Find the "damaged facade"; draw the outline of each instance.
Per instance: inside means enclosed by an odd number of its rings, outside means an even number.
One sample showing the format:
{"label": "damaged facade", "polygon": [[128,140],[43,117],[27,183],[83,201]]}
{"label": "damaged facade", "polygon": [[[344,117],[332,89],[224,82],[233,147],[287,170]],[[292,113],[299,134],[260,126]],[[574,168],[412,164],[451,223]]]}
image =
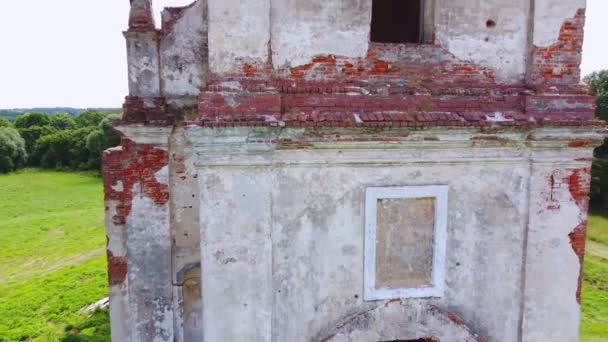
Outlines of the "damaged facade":
{"label": "damaged facade", "polygon": [[164,9],[161,29],[156,28],[150,0],[131,0],[129,28],[125,33],[129,62],[129,93],[124,104],[125,118],[116,128],[123,134],[122,145],[103,153],[106,205],[112,341],[303,341],[578,341],[581,278],[593,148],[604,140],[605,124],[594,120],[594,99],[579,82],[586,0],[247,0],[199,0],[186,7]]}

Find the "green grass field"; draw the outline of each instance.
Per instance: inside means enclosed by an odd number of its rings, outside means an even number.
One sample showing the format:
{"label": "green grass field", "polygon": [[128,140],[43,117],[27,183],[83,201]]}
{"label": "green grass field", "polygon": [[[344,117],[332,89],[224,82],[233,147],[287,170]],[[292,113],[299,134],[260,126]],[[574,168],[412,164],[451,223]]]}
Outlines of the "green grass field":
{"label": "green grass field", "polygon": [[584,270],[585,280],[582,295],[582,306],[583,313],[582,320],[581,341],[592,342],[608,341],[608,217],[591,216],[589,220],[587,249],[586,252]]}
{"label": "green grass field", "polygon": [[[89,315],[79,314],[79,310],[107,295],[107,288],[105,252],[105,238],[103,220],[102,184],[99,176],[82,174],[34,171],[25,171],[0,178],[0,342],[27,341],[96,342],[109,341],[108,312],[102,311]],[[591,342],[608,341],[608,217],[591,216],[589,223],[589,240],[585,266],[585,282],[583,292],[583,314],[582,341]]]}
{"label": "green grass field", "polygon": [[90,317],[77,313],[80,309],[107,296],[107,279],[106,275],[104,218],[101,177],[92,175],[51,172],[25,171],[0,178],[0,341],[109,341],[109,328],[107,322],[107,313],[101,312]]}

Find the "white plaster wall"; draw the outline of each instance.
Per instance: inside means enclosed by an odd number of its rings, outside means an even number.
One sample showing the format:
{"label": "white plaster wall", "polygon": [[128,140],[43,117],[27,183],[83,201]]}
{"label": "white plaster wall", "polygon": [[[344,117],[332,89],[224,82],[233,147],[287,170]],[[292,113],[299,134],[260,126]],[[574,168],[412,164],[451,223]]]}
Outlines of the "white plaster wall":
{"label": "white plaster wall", "polygon": [[321,341],[327,341],[322,338],[329,336],[328,342],[358,342],[367,341],[374,342],[378,341],[417,340],[422,336],[432,336],[441,341],[478,342],[478,338],[464,327],[456,322],[433,306],[423,301],[393,301],[386,303],[380,303],[375,307],[345,322],[329,334],[322,335]]}
{"label": "white plaster wall", "polygon": [[[201,341],[202,337],[202,311],[200,293],[200,252],[199,195],[196,171],[193,167],[191,155],[191,146],[187,144],[181,127],[175,127],[169,139],[169,183],[171,194],[169,201],[172,248],[172,283],[174,287],[174,294],[175,342]],[[194,279],[197,274],[199,279]]]}
{"label": "white plaster wall", "polygon": [[161,74],[163,92],[165,96],[193,96],[198,95],[203,84],[206,68],[207,16],[207,3],[203,0],[198,0],[190,8],[186,9],[183,15],[174,25],[172,31],[162,38],[160,44]]}
{"label": "white plaster wall", "polygon": [[355,58],[363,58],[367,54],[371,19],[371,10],[372,4],[370,0],[335,0],[331,1],[315,0],[271,0],[271,19],[273,64],[275,68],[293,67],[309,63],[315,55],[330,54]]}
{"label": "white plaster wall", "polygon": [[[272,212],[273,220],[273,242],[275,261],[273,268],[275,296],[273,333],[274,341],[308,341],[316,332],[341,319],[345,312],[356,311],[362,303],[364,191],[367,186],[446,184],[450,186],[448,247],[447,292],[441,303],[456,310],[466,322],[483,331],[487,341],[516,341],[521,291],[520,277],[523,243],[523,226],[526,201],[525,181],[526,165],[475,165],[459,166],[438,164],[432,166],[374,167],[285,168],[277,171]],[[491,293],[483,290],[492,287]]]}
{"label": "white plaster wall", "polygon": [[[174,322],[173,313],[173,291],[171,281],[171,240],[169,226],[169,214],[168,205],[157,206],[153,200],[141,193],[140,189],[141,185],[137,182],[132,189],[133,196],[131,213],[127,218],[126,225],[127,239],[129,308],[128,323],[128,341],[170,342],[174,340],[173,327]],[[167,184],[168,168],[165,168],[155,175],[158,181]]]}
{"label": "white plaster wall", "polygon": [[[530,2],[526,0],[466,0],[461,1],[441,0],[436,0],[435,10],[436,16],[435,22],[437,43],[444,47],[458,58],[472,62],[493,69],[500,81],[521,81],[525,77],[528,42],[528,24],[530,13]],[[493,29],[486,26],[487,20],[492,20],[497,24]]]}
{"label": "white plaster wall", "polygon": [[244,63],[261,64],[268,62],[270,35],[270,0],[208,0],[209,22],[209,65],[211,73],[235,73],[241,70]]}
{"label": "white plaster wall", "polygon": [[[364,161],[368,154],[348,153],[359,165],[340,165],[341,155],[306,151],[279,151],[272,157],[265,155],[243,159],[236,154],[217,156],[219,163],[236,164],[201,168],[199,183],[201,190],[203,297],[205,336],[209,341],[234,340],[238,337],[258,341],[311,341],[321,331],[331,329],[348,316],[369,309],[363,301],[364,193],[367,186],[446,184],[450,185],[446,295],[436,303],[455,312],[487,341],[517,341],[521,314],[523,244],[527,213],[527,183],[529,166],[525,159],[488,162],[473,161],[475,153],[468,154],[464,161],[454,161],[454,156],[465,157],[457,151],[445,154],[446,162],[436,162],[442,153],[427,157],[415,152],[383,152],[375,151],[374,155],[401,160],[397,165]],[[290,165],[275,165],[273,158],[285,161]],[[247,165],[247,160],[256,161],[259,166]],[[265,320],[272,320],[271,329]]]}
{"label": "white plaster wall", "polygon": [[[371,15],[371,0],[260,0],[241,2],[234,0],[209,0],[209,43],[211,71],[215,73],[233,73],[239,71],[244,62],[262,63],[268,60],[268,43],[271,42],[273,68],[295,67],[310,63],[315,55],[331,54],[355,58],[365,58],[368,49]],[[463,61],[469,61],[493,69],[501,82],[522,81],[525,75],[528,46],[528,31],[530,12],[530,2],[525,0],[466,0],[461,1],[435,0],[435,22],[437,42]],[[546,18],[557,23],[557,31],[565,18],[574,16],[575,11],[565,17],[562,12],[569,12],[564,7],[580,7],[570,1],[568,5],[557,6],[557,1],[543,0],[554,5],[539,8],[537,12],[541,22]],[[489,19],[497,23],[494,28],[485,27]]]}
{"label": "white plaster wall", "polygon": [[272,206],[271,189],[273,180],[266,169],[241,170],[222,169],[224,170],[200,170],[198,179],[205,179],[200,183],[201,213],[201,254],[203,313],[203,331],[204,341],[271,341],[272,290],[272,218],[268,209]]}
{"label": "white plaster wall", "polygon": [[533,37],[533,44],[538,47],[547,47],[558,41],[560,29],[565,21],[572,18],[576,15],[578,9],[582,9],[586,8],[586,0],[535,0],[534,32]]}
{"label": "white plaster wall", "polygon": [[[122,284],[110,285],[109,293],[111,333],[112,340],[118,341],[128,336],[129,317],[128,288],[128,280],[126,279]],[[114,224],[114,217],[117,213],[117,208],[121,202],[115,200],[106,200],[105,205],[106,209],[105,214],[106,233],[107,239],[107,250],[115,257],[126,257],[127,252],[126,243],[126,233],[122,226]],[[122,186],[122,182],[119,184],[112,185],[115,191],[123,191]]]}
{"label": "white plaster wall", "polygon": [[[586,214],[582,212],[570,194],[568,186],[557,186],[551,190],[551,176],[559,184],[572,173],[564,168],[574,165],[557,165],[546,162],[535,165],[532,171],[530,209],[530,225],[527,258],[525,295],[526,299],[523,333],[523,340],[533,342],[553,341],[560,342],[577,341],[579,336],[580,307],[576,299],[580,269],[580,262],[572,247],[569,235],[581,222]],[[579,163],[579,167],[589,167],[588,163]],[[548,203],[547,198],[552,198],[552,203]],[[552,204],[553,210],[547,207]]]}
{"label": "white plaster wall", "polygon": [[127,42],[128,74],[129,80],[129,93],[132,96],[149,97],[155,97],[160,95],[160,81],[159,56],[157,38],[156,32],[126,32],[125,35]]}

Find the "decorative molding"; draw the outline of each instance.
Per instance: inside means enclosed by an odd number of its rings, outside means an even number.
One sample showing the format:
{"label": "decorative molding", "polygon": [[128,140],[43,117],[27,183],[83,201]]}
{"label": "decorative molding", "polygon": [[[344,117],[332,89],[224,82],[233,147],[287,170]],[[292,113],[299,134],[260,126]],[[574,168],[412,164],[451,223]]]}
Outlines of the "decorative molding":
{"label": "decorative molding", "polygon": [[140,124],[130,124],[128,125],[119,125],[114,127],[114,129],[121,133],[124,137],[133,141],[137,144],[144,144],[153,145],[161,147],[168,147],[169,139],[173,130],[173,126],[152,126]]}
{"label": "decorative molding", "polygon": [[[440,128],[421,130],[393,129],[387,130],[272,128],[267,127],[214,129],[197,127],[188,127],[185,132],[196,153],[195,166],[200,167],[332,166],[358,166],[422,164],[502,163],[545,162],[583,165],[593,158],[593,146],[603,141],[604,131],[589,132],[565,128],[530,130],[509,130],[481,131],[477,129],[450,129]],[[585,140],[585,146],[570,149],[570,142]]]}

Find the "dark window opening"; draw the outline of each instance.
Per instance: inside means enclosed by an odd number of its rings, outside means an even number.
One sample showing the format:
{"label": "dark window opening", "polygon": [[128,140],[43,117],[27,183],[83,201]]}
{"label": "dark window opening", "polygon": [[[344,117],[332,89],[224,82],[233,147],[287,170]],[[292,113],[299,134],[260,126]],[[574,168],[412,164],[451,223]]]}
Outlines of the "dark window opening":
{"label": "dark window opening", "polygon": [[422,29],[423,23],[423,0],[373,0],[372,11],[371,34],[371,41],[382,43],[421,43],[423,39]]}

